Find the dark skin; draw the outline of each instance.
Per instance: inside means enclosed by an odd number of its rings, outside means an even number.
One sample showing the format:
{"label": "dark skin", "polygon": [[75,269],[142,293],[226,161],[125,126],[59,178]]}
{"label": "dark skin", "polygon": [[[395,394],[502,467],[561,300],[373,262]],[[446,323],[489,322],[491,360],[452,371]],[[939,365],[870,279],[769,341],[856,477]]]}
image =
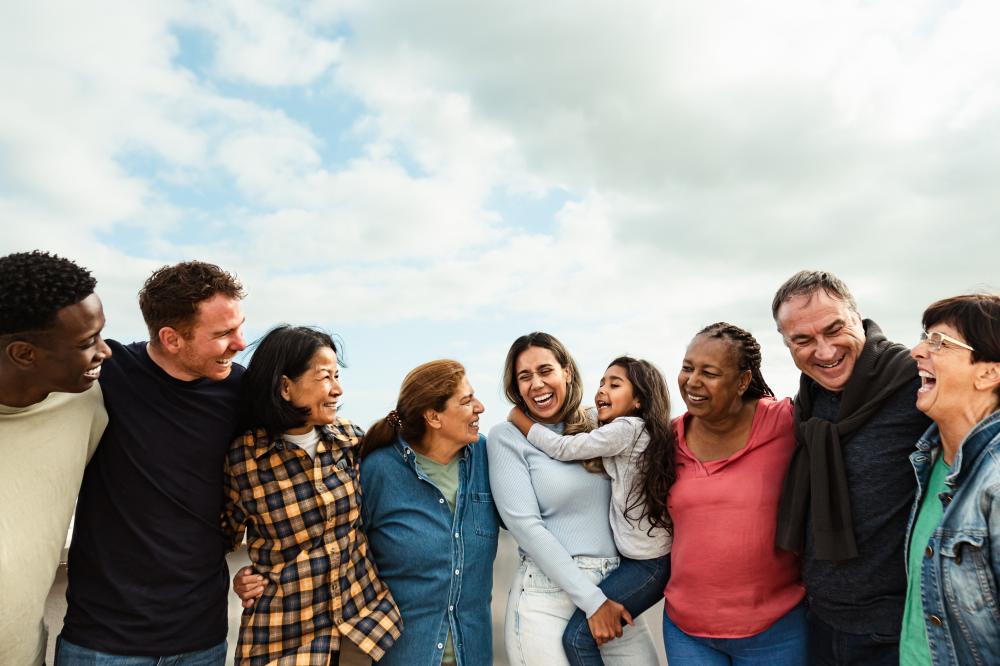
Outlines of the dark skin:
{"label": "dark skin", "polygon": [[743,401],[743,395],[750,383],[751,372],[739,370],[739,357],[735,346],[728,340],[697,335],[691,342],[686,353],[678,379],[680,391],[690,414],[685,433],[688,447],[697,458],[705,462],[727,458],[744,447],[749,437],[757,400]]}
{"label": "dark skin", "polygon": [[112,354],[100,335],[105,321],[101,302],[96,294],[91,294],[78,303],[61,308],[57,313],[55,323],[48,329],[31,333],[28,340],[8,340],[3,346],[0,358],[0,403],[12,407],[25,407],[42,401],[52,392],[78,393],[87,390],[97,380],[101,363]]}

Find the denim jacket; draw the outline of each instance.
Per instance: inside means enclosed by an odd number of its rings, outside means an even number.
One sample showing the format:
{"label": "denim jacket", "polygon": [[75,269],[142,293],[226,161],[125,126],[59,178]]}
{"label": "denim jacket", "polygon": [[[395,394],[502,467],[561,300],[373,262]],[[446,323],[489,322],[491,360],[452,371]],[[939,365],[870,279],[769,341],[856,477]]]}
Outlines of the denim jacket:
{"label": "denim jacket", "polygon": [[[1000,664],[1000,596],[997,589],[1000,576],[1000,409],[979,422],[966,437],[954,459],[951,472],[946,479],[947,491],[938,495],[944,506],[942,521],[932,534],[921,564],[921,596],[933,665]],[[941,450],[938,428],[935,423],[923,435],[910,459],[917,477],[918,488],[912,509],[905,543],[908,552],[911,532],[929,480],[934,461]]]}
{"label": "denim jacket", "polygon": [[485,436],[460,452],[459,484],[454,515],[443,496],[418,465],[412,448],[402,439],[370,453],[360,462],[364,517],[369,544],[382,580],[387,584],[402,614],[403,634],[379,661],[380,666],[427,666],[439,664],[450,627],[458,666],[488,666],[493,661],[491,607],[493,561],[497,552],[498,518],[490,490]]}

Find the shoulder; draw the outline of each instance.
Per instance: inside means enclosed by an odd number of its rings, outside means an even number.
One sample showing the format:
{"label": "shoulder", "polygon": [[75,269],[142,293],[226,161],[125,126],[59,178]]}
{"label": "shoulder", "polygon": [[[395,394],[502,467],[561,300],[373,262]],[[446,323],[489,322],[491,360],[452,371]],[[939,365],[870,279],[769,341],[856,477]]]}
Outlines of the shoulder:
{"label": "shoulder", "polygon": [[364,434],[364,429],[345,418],[337,417],[334,422],[329,427],[335,434],[350,440],[352,444],[357,445]]}
{"label": "shoulder", "polygon": [[493,426],[488,432],[487,439],[491,448],[497,447],[522,448],[529,445],[526,439],[514,425],[506,420]]}
{"label": "shoulder", "polygon": [[262,427],[254,430],[248,430],[236,436],[232,441],[227,452],[227,460],[232,463],[254,458],[258,449],[266,448],[270,443],[265,431]]}
{"label": "shoulder", "polygon": [[383,470],[395,465],[402,463],[402,457],[397,449],[395,441],[394,442],[370,452],[362,458],[360,465],[361,469],[363,475],[371,474],[377,470]]}
{"label": "shoulder", "polygon": [[624,431],[634,433],[642,431],[645,426],[645,422],[642,418],[634,416],[622,416],[616,418],[611,422],[600,427],[599,430]]}
{"label": "shoulder", "polygon": [[793,421],[794,409],[792,398],[777,398],[765,396],[759,399],[758,408],[770,419],[786,423],[790,425]]}

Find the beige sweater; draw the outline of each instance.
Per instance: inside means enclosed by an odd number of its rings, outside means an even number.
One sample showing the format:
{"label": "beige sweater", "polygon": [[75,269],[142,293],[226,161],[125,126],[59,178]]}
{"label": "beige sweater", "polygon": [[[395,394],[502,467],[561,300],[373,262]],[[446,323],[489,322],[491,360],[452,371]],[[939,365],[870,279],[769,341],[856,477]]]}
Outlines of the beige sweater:
{"label": "beige sweater", "polygon": [[82,394],[53,393],[39,403],[23,408],[0,407],[0,664],[38,665],[42,663],[45,651],[44,604],[56,572],[86,465],[93,453],[108,421],[99,386],[95,385]]}

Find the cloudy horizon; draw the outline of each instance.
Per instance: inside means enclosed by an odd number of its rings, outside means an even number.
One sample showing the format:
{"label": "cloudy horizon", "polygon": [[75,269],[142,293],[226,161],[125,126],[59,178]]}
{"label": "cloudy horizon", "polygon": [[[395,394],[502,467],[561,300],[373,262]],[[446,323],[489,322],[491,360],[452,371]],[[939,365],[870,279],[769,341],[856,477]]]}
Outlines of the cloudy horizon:
{"label": "cloudy horizon", "polygon": [[562,339],[578,359],[590,397],[607,361],[624,352],[648,358],[662,367],[672,388],[685,344],[700,327],[723,319],[751,329],[763,344],[765,376],[780,395],[794,393],[797,375],[770,318],[770,299],[782,280],[803,267],[833,271],[851,286],[862,310],[896,340],[912,345],[926,304],[957,292],[1000,288],[996,262],[1000,159],[1000,43],[992,37],[1000,7],[988,1],[680,3],[517,3],[320,1],[290,4],[266,2],[80,3],[45,1],[9,3],[0,10],[2,104],[0,108],[0,237],[3,253],[40,248],[72,258],[94,271],[108,317],[107,336],[124,341],[145,338],[135,294],[150,272],[161,265],[198,257],[237,273],[246,286],[247,338],[255,338],[279,321],[319,325],[343,336],[347,352],[344,415],[366,425],[392,407],[402,375],[421,362],[445,356],[462,360],[488,409],[483,425],[504,419],[507,409],[499,386],[504,354],[517,334],[544,329]]}

